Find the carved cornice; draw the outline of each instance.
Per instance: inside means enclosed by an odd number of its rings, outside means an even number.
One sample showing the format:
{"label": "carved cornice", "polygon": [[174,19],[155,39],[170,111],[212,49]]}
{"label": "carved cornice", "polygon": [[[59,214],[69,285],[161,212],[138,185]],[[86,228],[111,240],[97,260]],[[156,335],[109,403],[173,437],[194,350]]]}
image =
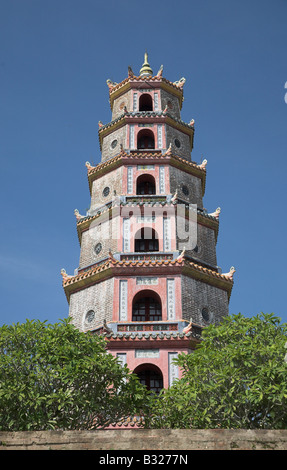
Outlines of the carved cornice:
{"label": "carved cornice", "polygon": [[154,88],[161,88],[172,94],[176,96],[179,100],[180,109],[182,108],[183,100],[183,89],[179,86],[168,80],[163,77],[156,76],[152,77],[132,76],[134,77],[127,77],[121,82],[109,87],[110,106],[112,110],[114,100],[123,94],[132,89],[139,88],[144,84],[146,89],[147,87]]}
{"label": "carved cornice", "polygon": [[145,152],[146,151],[133,150],[128,152],[122,149],[119,154],[110,159],[95,166],[91,166],[87,161],[86,165],[88,170],[87,173],[90,193],[92,189],[92,182],[96,179],[101,177],[106,174],[123,165],[152,164],[158,163],[159,164],[168,164],[201,179],[203,195],[204,195],[206,178],[206,169],[205,167],[194,162],[189,161],[179,156],[170,149],[168,149],[164,152],[157,150]]}
{"label": "carved cornice", "polygon": [[134,112],[130,112],[126,111],[118,117],[112,121],[106,124],[101,124],[98,133],[99,137],[100,149],[102,149],[103,138],[123,126],[127,124],[136,123],[165,123],[172,127],[177,129],[189,136],[191,145],[191,148],[193,148],[193,143],[194,129],[193,125],[188,124],[183,121],[172,116],[167,112],[162,111],[156,112],[152,111]]}
{"label": "carved cornice", "polygon": [[63,286],[68,302],[71,294],[104,280],[114,276],[147,275],[160,275],[181,274],[222,289],[226,291],[229,299],[233,285],[233,278],[234,268],[231,268],[230,272],[226,274],[221,274],[216,271],[197,264],[182,256],[174,260],[127,260],[117,261],[111,254],[108,259],[100,264],[96,265],[90,269],[72,276],[67,275],[64,269],[61,272],[63,279]]}
{"label": "carved cornice", "polygon": [[[121,202],[117,205],[113,205],[111,202],[106,205],[102,206],[95,215],[81,216],[77,216],[77,228],[78,238],[81,245],[82,233],[89,230],[91,223],[95,222],[100,216],[101,218],[105,217],[105,219],[100,221],[102,224],[105,220],[109,220],[113,214],[113,210],[127,206],[134,207],[134,206],[139,207],[143,206],[141,200],[142,196],[133,196],[134,200],[138,199],[138,202],[135,201],[131,202]],[[215,241],[217,238],[219,227],[219,219],[209,214],[198,209],[197,212],[197,223],[205,226],[215,231]],[[175,215],[176,217],[177,202],[175,201],[171,203],[163,200],[155,200],[156,201],[145,202],[144,205],[147,208],[153,208],[156,203],[156,207],[166,207],[171,206],[175,207]],[[188,204],[185,204],[185,214],[187,219],[189,219],[189,208]],[[121,215],[120,211],[116,213],[116,217]],[[179,202],[180,206],[183,203]]]}

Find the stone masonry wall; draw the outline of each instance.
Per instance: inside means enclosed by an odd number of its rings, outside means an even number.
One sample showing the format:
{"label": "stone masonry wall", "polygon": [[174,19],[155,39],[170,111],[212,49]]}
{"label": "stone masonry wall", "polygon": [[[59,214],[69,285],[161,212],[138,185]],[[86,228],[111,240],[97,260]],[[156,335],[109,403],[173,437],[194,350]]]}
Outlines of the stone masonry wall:
{"label": "stone masonry wall", "polygon": [[102,149],[102,156],[101,161],[103,162],[112,158],[120,152],[120,147],[121,143],[125,148],[126,144],[126,132],[127,126],[123,125],[123,126],[115,130],[111,133],[107,135],[103,138]]}
{"label": "stone masonry wall", "polygon": [[[0,432],[0,450],[96,450],[100,451],[127,450],[161,451],[163,456],[174,453],[169,451],[181,451],[180,455],[184,455],[184,451],[193,450],[287,450],[287,430],[247,430],[243,429],[235,430],[221,429],[211,430],[191,429],[183,430],[179,429],[165,430],[156,429],[152,430],[144,429],[121,429],[117,430],[75,431],[49,431],[27,432]],[[188,455],[189,465],[194,456]],[[101,452],[101,456],[108,455]],[[145,451],[146,456],[150,454]],[[97,464],[99,463],[95,454]]]}
{"label": "stone masonry wall", "polygon": [[168,114],[177,119],[181,119],[179,101],[177,97],[169,93],[165,90],[161,89],[161,109],[164,110],[168,105]]}
{"label": "stone masonry wall", "polygon": [[[189,135],[188,135],[177,129],[169,125],[166,125],[166,147],[168,148],[171,143],[173,151],[177,155],[189,161],[191,160],[191,150],[190,139]],[[175,146],[175,139],[177,139],[180,143],[180,147]]]}
{"label": "stone masonry wall", "polygon": [[[91,204],[90,210],[95,211],[101,206],[113,200],[117,196],[122,194],[123,167],[120,167],[108,173],[93,181],[92,189]],[[110,188],[107,196],[105,192],[103,194],[104,188]]]}
{"label": "stone masonry wall", "polygon": [[[182,297],[184,300],[182,308],[182,313],[183,319],[189,320],[191,318],[194,323],[205,326],[210,322],[214,323],[222,320],[223,316],[228,315],[228,299],[227,292],[217,287],[205,283],[187,276],[182,276]],[[202,314],[203,309],[207,309],[209,320],[205,320]]]}
{"label": "stone masonry wall", "polygon": [[117,98],[115,99],[113,103],[112,116],[111,120],[114,120],[123,114],[125,105],[126,107],[129,112],[133,111],[132,92],[132,90],[129,90],[129,91],[121,95]]}
{"label": "stone masonry wall", "polygon": [[85,268],[106,258],[109,256],[109,250],[113,253],[117,251],[118,243],[117,238],[118,234],[117,230],[119,226],[119,217],[115,217],[112,221],[103,216],[101,216],[91,223],[89,230],[82,233],[80,261],[79,264],[79,269]]}
{"label": "stone masonry wall", "polygon": [[[108,321],[112,321],[113,309],[113,303],[114,279],[112,278],[99,282],[99,283],[79,291],[71,294],[70,301],[69,315],[72,319],[73,325],[81,331],[87,331],[95,328],[103,323],[104,317],[108,323]],[[87,315],[92,310],[95,314],[91,321],[91,316]]]}
{"label": "stone masonry wall", "polygon": [[[179,198],[192,204],[197,204],[198,208],[203,208],[201,179],[174,167],[170,166],[169,170],[170,178],[170,191],[173,195],[177,190],[178,198]],[[183,185],[188,189],[188,194],[183,193]]]}
{"label": "stone masonry wall", "polygon": [[216,243],[214,230],[198,223],[197,228],[197,241],[196,245],[197,245],[195,250],[186,250],[186,253],[193,257],[195,259],[203,262],[208,264],[212,266],[216,266],[217,264],[216,247]]}

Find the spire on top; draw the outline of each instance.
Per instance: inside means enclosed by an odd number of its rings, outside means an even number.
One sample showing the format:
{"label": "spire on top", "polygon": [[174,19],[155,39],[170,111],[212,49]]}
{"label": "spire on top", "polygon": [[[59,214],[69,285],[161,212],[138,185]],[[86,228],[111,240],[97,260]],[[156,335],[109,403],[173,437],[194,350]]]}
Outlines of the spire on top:
{"label": "spire on top", "polygon": [[150,66],[148,62],[148,56],[147,52],[145,52],[144,57],[144,62],[141,69],[140,70],[140,76],[151,76],[153,75],[153,71]]}

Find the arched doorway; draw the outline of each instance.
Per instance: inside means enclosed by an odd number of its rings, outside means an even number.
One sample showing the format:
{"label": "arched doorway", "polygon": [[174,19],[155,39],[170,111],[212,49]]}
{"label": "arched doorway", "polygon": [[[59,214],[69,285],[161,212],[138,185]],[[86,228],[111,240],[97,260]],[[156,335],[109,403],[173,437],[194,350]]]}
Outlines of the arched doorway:
{"label": "arched doorway", "polygon": [[139,111],[153,111],[152,97],[148,94],[143,94],[140,96],[139,103]]}
{"label": "arched doorway", "polygon": [[138,133],[137,140],[137,149],[141,149],[139,150],[146,149],[154,149],[155,147],[155,142],[154,135],[152,131],[148,129],[143,129]]}
{"label": "arched doorway", "polygon": [[139,292],[135,296],[133,300],[132,311],[132,321],[162,321],[162,309],[161,300],[158,294],[150,290],[144,290]]}
{"label": "arched doorway", "polygon": [[155,179],[152,175],[146,174],[141,174],[137,179],[137,195],[149,195],[156,194],[156,190]]}
{"label": "arched doorway", "polygon": [[159,251],[159,242],[157,234],[155,230],[149,227],[142,227],[135,235],[135,246],[134,251],[137,252],[152,252]]}
{"label": "arched doorway", "polygon": [[135,369],[134,372],[138,377],[141,384],[145,385],[148,390],[156,394],[160,392],[163,387],[163,376],[160,369],[156,366],[152,364],[142,364]]}

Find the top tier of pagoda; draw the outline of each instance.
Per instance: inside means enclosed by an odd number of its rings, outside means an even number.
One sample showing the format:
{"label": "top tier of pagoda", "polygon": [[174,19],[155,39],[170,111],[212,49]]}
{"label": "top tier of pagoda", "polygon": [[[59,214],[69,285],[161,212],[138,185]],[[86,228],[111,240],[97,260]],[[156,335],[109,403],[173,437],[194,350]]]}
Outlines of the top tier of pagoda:
{"label": "top tier of pagoda", "polygon": [[158,150],[174,148],[179,156],[189,160],[193,146],[194,130],[194,122],[192,118],[188,124],[181,120],[180,113],[183,101],[183,88],[185,81],[183,77],[177,81],[171,82],[163,77],[163,65],[155,76],[148,62],[147,52],[145,55],[145,60],[137,77],[129,66],[128,70],[128,77],[119,83],[107,80],[112,117],[111,122],[104,124],[99,120],[99,138],[103,162],[118,154],[121,148],[132,151],[137,150]]}

